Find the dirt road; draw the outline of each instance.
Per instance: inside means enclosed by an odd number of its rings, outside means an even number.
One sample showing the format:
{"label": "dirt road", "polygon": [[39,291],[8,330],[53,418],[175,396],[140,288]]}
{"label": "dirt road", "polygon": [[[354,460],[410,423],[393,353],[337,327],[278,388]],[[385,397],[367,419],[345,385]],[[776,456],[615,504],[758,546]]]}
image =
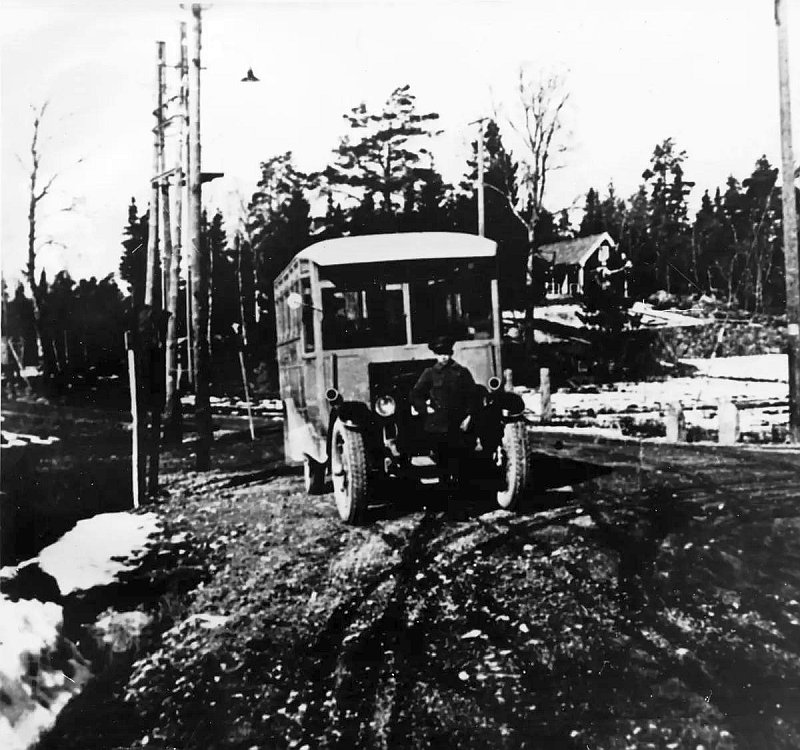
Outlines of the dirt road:
{"label": "dirt road", "polygon": [[168,464],[164,502],[158,506],[168,532],[152,557],[176,575],[192,574],[204,582],[184,595],[162,596],[156,605],[166,630],[132,668],[107,677],[70,704],[43,747],[308,748],[498,747],[517,748],[800,748],[800,457],[797,453],[591,443],[536,436],[536,488],[517,515],[502,512],[471,498],[451,502],[434,492],[418,492],[373,509],[365,526],[347,529],[337,521],[331,497],[305,498],[299,475],[282,468],[274,434],[254,447],[231,440],[217,446],[221,468],[204,475],[183,471],[189,459],[175,455]]}

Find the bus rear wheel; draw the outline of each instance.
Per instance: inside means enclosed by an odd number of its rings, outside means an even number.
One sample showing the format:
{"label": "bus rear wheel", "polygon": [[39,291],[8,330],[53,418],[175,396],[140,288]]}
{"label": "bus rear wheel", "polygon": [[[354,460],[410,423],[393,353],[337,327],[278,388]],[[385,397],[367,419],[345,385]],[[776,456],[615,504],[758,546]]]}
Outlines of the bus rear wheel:
{"label": "bus rear wheel", "polygon": [[508,510],[515,510],[522,496],[529,485],[531,472],[528,433],[524,423],[514,422],[505,425],[501,444],[498,448],[498,466],[501,472],[501,485],[497,493],[497,503],[499,507]]}
{"label": "bus rear wheel", "polygon": [[340,517],[345,523],[354,524],[359,522],[367,505],[368,491],[367,458],[363,435],[344,426],[338,419],[334,425],[331,444],[331,469],[335,502]]}

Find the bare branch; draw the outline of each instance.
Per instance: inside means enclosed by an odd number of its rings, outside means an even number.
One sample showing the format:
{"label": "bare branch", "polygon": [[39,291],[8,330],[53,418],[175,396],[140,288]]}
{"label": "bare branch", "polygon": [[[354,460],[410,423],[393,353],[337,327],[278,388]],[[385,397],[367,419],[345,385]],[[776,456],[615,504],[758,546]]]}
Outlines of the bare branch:
{"label": "bare branch", "polygon": [[45,197],[48,193],[53,184],[58,177],[58,173],[54,173],[50,178],[47,183],[39,192],[39,193],[32,196],[32,200],[37,203]]}
{"label": "bare branch", "polygon": [[499,190],[496,186],[489,183],[484,183],[485,187],[490,189],[505,199],[508,206],[513,214],[528,231],[532,229],[513,201],[509,193]]}

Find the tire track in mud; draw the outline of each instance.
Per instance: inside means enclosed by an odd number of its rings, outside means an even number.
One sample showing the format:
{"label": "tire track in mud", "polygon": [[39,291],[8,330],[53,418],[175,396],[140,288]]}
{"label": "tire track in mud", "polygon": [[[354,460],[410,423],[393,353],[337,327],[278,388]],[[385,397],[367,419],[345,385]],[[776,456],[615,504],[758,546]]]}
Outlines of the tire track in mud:
{"label": "tire track in mud", "polygon": [[316,745],[341,748],[366,747],[387,747],[392,715],[397,698],[397,668],[409,646],[406,627],[406,604],[418,571],[427,562],[426,545],[442,531],[445,520],[442,512],[426,512],[405,539],[399,561],[367,580],[356,593],[335,608],[309,650],[305,677],[310,687],[311,701],[327,709],[315,712],[303,726],[303,734]]}
{"label": "tire track in mud", "polygon": [[[454,519],[442,511],[427,511],[410,529],[394,521],[379,522],[372,530],[401,559],[391,556],[378,574],[361,581],[356,592],[336,607],[312,645],[309,667],[305,676],[322,711],[308,712],[302,734],[311,746],[345,748],[368,747],[383,748],[412,746],[423,731],[413,722],[419,719],[420,676],[430,680],[427,647],[442,636],[439,602],[431,586],[433,572],[454,578],[475,550],[491,555],[507,544],[520,548],[549,526],[563,526],[587,509],[597,489],[588,486],[565,499],[562,507],[546,509],[523,516],[493,513],[475,515],[468,519]],[[726,525],[737,521],[734,507],[745,511],[759,488],[748,470],[737,474],[736,457],[730,456],[713,471],[696,458],[680,465],[659,460],[647,466],[647,478],[638,491],[632,486],[600,508],[611,524],[622,523],[622,530],[638,531],[648,506],[645,495],[659,486],[671,490],[659,500],[669,507],[695,511],[686,519],[696,531],[710,521]],[[512,706],[483,705],[482,712],[490,723],[509,727],[520,736],[535,736],[542,745],[562,746],[565,736],[560,720],[516,717]],[[643,627],[673,645],[693,645],[661,618],[648,610],[634,615],[632,624],[620,631],[648,657],[664,665],[665,652],[639,630]],[[479,627],[496,650],[500,645],[516,650],[518,638],[497,621],[497,614],[514,617],[516,612],[496,601],[489,591],[478,597],[489,613],[468,612],[467,627]],[[714,678],[704,672],[701,660],[685,657],[680,660],[669,658],[670,670],[698,695],[714,692]],[[534,665],[509,656],[512,677],[523,691],[535,695],[550,678]],[[472,689],[455,675],[437,667],[431,687],[466,703],[475,698]],[[779,458],[771,468],[778,470],[777,488],[768,492],[769,497],[791,489],[791,469]],[[600,727],[613,719],[601,711],[591,710],[582,717]],[[722,693],[715,701],[721,709],[732,708],[733,696]],[[604,552],[619,551],[608,547],[596,532],[588,534]],[[638,470],[635,464],[628,463],[622,473]],[[718,535],[724,531],[718,527],[708,532]],[[624,721],[638,718],[630,713]],[[717,511],[724,501],[725,512]]]}
{"label": "tire track in mud", "polygon": [[[446,560],[445,567],[451,571],[476,550],[497,548],[512,538],[521,544],[529,540],[528,532],[564,522],[576,515],[576,507],[549,511],[522,518],[500,511],[454,523],[444,511],[427,511],[408,534],[400,536],[393,522],[383,524],[375,532],[401,555],[399,560],[362,583],[357,592],[334,608],[309,650],[303,677],[309,688],[309,702],[325,708],[309,714],[303,725],[303,736],[317,743],[325,736],[324,746],[343,748],[363,747],[376,748],[403,747],[411,741],[406,704],[424,654],[425,634],[431,625],[429,580],[426,574],[441,555],[452,549],[456,554]],[[454,676],[448,687],[468,692]]]}

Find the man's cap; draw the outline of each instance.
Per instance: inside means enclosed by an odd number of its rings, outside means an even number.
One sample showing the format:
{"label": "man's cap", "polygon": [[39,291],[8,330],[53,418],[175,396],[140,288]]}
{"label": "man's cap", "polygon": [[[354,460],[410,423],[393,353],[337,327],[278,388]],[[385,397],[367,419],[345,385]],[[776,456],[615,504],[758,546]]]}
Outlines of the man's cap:
{"label": "man's cap", "polygon": [[455,341],[452,336],[443,335],[435,338],[429,343],[429,348],[436,354],[452,354]]}

